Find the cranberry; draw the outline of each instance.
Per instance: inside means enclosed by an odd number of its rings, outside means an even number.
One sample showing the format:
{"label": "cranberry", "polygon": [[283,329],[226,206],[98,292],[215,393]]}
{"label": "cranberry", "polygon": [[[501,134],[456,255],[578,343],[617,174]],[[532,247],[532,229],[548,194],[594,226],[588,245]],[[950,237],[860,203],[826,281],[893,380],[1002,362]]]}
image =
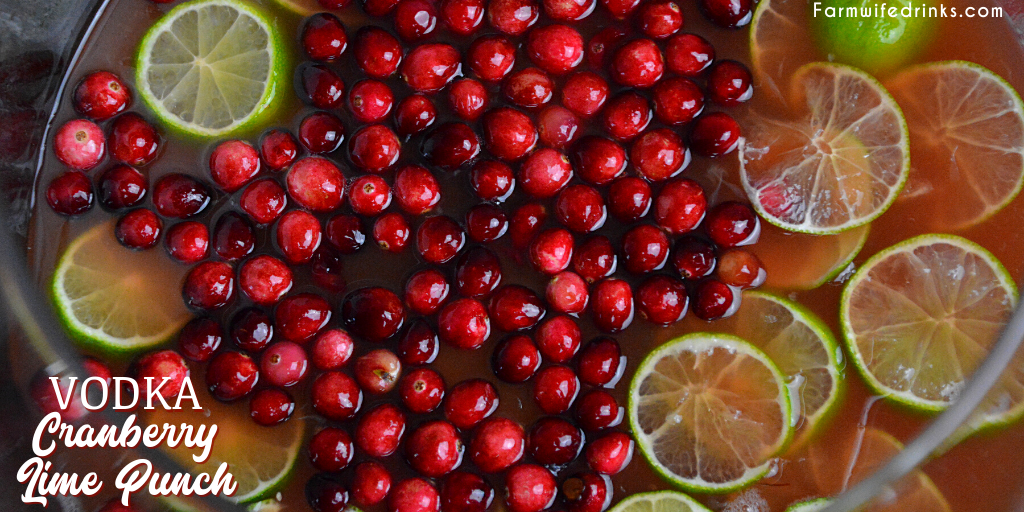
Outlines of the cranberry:
{"label": "cranberry", "polygon": [[253,308],[246,308],[234,315],[231,326],[231,334],[232,340],[237,347],[250,352],[259,352],[267,346],[273,337],[273,326],[268,315],[260,310]]}
{"label": "cranberry", "polygon": [[388,127],[379,124],[364,127],[358,130],[349,141],[349,150],[352,163],[360,169],[377,174],[384,172],[396,163],[400,155],[400,148],[401,144],[396,134]]}
{"label": "cranberry", "polygon": [[331,317],[331,311],[329,303],[323,298],[311,293],[302,293],[286,297],[280,301],[275,310],[275,323],[284,339],[299,342],[308,341],[318,334],[326,325]]}
{"label": "cranberry", "polygon": [[430,171],[422,167],[416,166],[407,166],[400,169],[395,176],[394,187],[395,197],[399,206],[406,212],[413,215],[421,215],[432,209],[441,199],[440,187],[436,179]]}
{"label": "cranberry", "polygon": [[543,5],[545,13],[551,18],[558,21],[576,21],[581,20],[591,14],[596,6],[596,0],[543,0]]}
{"label": "cranberry", "polygon": [[536,118],[539,141],[543,144],[558,149],[563,149],[575,140],[579,127],[579,121],[574,113],[563,107],[556,105],[552,105],[542,109]]}
{"label": "cranberry", "polygon": [[142,250],[154,247],[157,243],[162,230],[162,221],[151,210],[140,208],[129,212],[120,218],[116,223],[114,232],[116,237],[122,245],[131,249]]}
{"label": "cranberry", "polygon": [[373,229],[373,236],[379,247],[383,250],[394,253],[398,253],[402,252],[407,244],[410,234],[410,228],[406,220],[400,213],[394,212],[389,212],[379,217],[375,222]]}
{"label": "cranberry", "polygon": [[498,473],[510,467],[521,460],[525,451],[525,433],[522,427],[514,421],[501,417],[495,417],[482,422],[474,434],[469,447],[469,454],[471,459],[482,472],[489,473]]}
{"label": "cranberry", "polygon": [[609,276],[615,272],[617,265],[617,258],[609,240],[602,235],[589,239],[581,245],[575,253],[573,264],[574,271],[588,282],[593,282]]}
{"label": "cranberry", "polygon": [[629,141],[644,132],[653,118],[653,112],[647,99],[633,91],[628,91],[617,96],[610,101],[603,114],[603,129],[610,135],[619,141]]}
{"label": "cranberry", "polygon": [[[631,162],[638,173],[648,180],[654,182],[667,180],[685,170],[690,161],[690,153],[680,137],[670,129],[657,129],[649,131],[634,142],[631,148]],[[648,208],[650,204],[650,190],[648,187],[646,197]]]}
{"label": "cranberry", "polygon": [[554,24],[533,29],[528,36],[525,49],[532,62],[545,71],[554,74],[563,74],[575,68],[582,62],[584,55],[584,41],[579,32],[569,26],[558,24]]}
{"label": "cranberry", "polygon": [[442,308],[438,316],[439,335],[442,340],[460,349],[478,349],[490,335],[490,320],[487,311],[479,301],[469,298],[462,298],[449,303]]}
{"label": "cranberry", "polygon": [[691,131],[690,140],[695,152],[702,156],[715,158],[723,156],[732,152],[738,147],[741,133],[739,124],[727,114],[720,112],[715,112],[700,117],[696,120]]}
{"label": "cranberry", "polygon": [[419,314],[427,315],[432,314],[438,310],[448,296],[450,287],[444,275],[435,269],[426,269],[417,272],[408,279],[405,286],[405,301],[411,310]]}
{"label": "cranberry", "polygon": [[402,59],[402,50],[399,41],[386,31],[377,27],[368,26],[360,29],[356,36],[354,47],[355,60],[360,69],[367,75],[374,78],[381,79],[389,76],[396,72]]}
{"label": "cranberry", "polygon": [[467,213],[466,222],[468,235],[473,241],[484,243],[496,240],[504,235],[508,228],[509,222],[504,212],[498,207],[492,204],[484,203],[472,207]]}
{"label": "cranberry", "polygon": [[516,46],[503,36],[497,35],[487,35],[476,39],[469,47],[467,55],[467,61],[471,71],[485,81],[495,82],[505,77],[511,70],[515,62],[515,56]]}
{"label": "cranberry", "polygon": [[715,58],[715,51],[713,45],[702,37],[694,34],[681,34],[671,37],[666,46],[666,65],[670,71],[686,77],[695,77],[711,65]]}
{"label": "cranberry", "polygon": [[603,226],[607,216],[604,200],[600,192],[592,187],[580,184],[576,184],[563,189],[559,194],[555,204],[555,212],[560,222],[573,231],[580,233],[586,233],[594,231]]}
{"label": "cranberry", "polygon": [[437,25],[437,11],[434,3],[423,0],[400,0],[392,15],[395,30],[404,41],[418,41],[433,33]]}
{"label": "cranberry", "polygon": [[437,478],[449,473],[460,465],[463,457],[464,447],[456,429],[451,423],[443,420],[435,420],[422,424],[412,432],[406,441],[405,448],[406,459],[415,471],[424,476]]}
{"label": "cranberry", "polygon": [[347,284],[343,273],[342,256],[332,249],[328,247],[321,247],[314,254],[310,264],[310,273],[314,284],[319,287],[331,293],[338,294],[344,290]]}
{"label": "cranberry", "polygon": [[686,78],[678,77],[672,77],[658,83],[653,89],[653,97],[656,117],[663,123],[674,125],[684,124],[693,120],[704,109],[704,97],[699,87],[692,81]]}
{"label": "cranberry", "polygon": [[383,403],[361,415],[355,429],[355,444],[364,452],[373,457],[381,458],[389,456],[397,450],[404,435],[406,427],[406,417],[395,404]]}
{"label": "cranberry", "polygon": [[624,416],[624,409],[619,405],[611,394],[602,389],[592,389],[583,395],[577,403],[576,412],[577,424],[585,430],[590,431],[600,430],[620,425]]}
{"label": "cranberry", "polygon": [[653,226],[644,224],[633,227],[623,236],[623,251],[625,268],[630,272],[639,274],[648,273],[663,267],[667,261],[669,254],[669,241],[665,233]]}
{"label": "cranberry", "polygon": [[499,406],[499,400],[497,391],[491,383],[481,379],[471,379],[459,383],[452,387],[444,402],[444,410],[447,420],[462,430],[468,430],[493,414]]}
{"label": "cranberry", "polygon": [[376,123],[381,121],[390,113],[394,100],[394,96],[390,87],[379,81],[370,79],[361,81],[355,84],[349,92],[349,107],[356,120],[363,123]]}
{"label": "cranberry", "polygon": [[302,120],[299,129],[299,138],[303,146],[310,152],[316,154],[330,153],[338,149],[344,139],[344,126],[338,118],[329,112],[318,111],[311,114]]}
{"label": "cranberry", "polygon": [[294,161],[298,153],[298,144],[293,135],[286,131],[273,129],[263,135],[260,145],[260,151],[268,168],[273,171],[279,171],[291,165]]}
{"label": "cranberry", "polygon": [[480,141],[473,129],[462,123],[446,123],[436,129],[424,139],[421,148],[422,155],[432,164],[446,170],[454,170],[471,161],[480,153]]}
{"label": "cranberry", "polygon": [[341,428],[327,427],[313,435],[309,442],[309,454],[312,465],[319,470],[335,472],[340,471],[348,466],[354,454],[354,449],[352,441],[348,433]]}
{"label": "cranberry", "polygon": [[212,358],[206,370],[206,383],[211,394],[216,398],[223,401],[232,401],[245,396],[253,390],[259,378],[259,371],[257,365],[249,356],[237,351],[226,351],[218,354]]}
{"label": "cranberry", "polygon": [[609,89],[607,82],[597,74],[587,71],[581,71],[570,76],[566,81],[562,89],[561,96],[562,104],[574,113],[584,117],[589,117],[601,109],[608,97]]}
{"label": "cranberry", "polygon": [[502,89],[504,95],[509,101],[518,106],[529,109],[540,107],[550,102],[553,97],[555,85],[551,78],[543,71],[537,68],[525,68],[510,75],[504,81]]}
{"label": "cranberry", "polygon": [[652,202],[651,195],[651,188],[645,180],[631,176],[615,179],[608,191],[608,207],[613,216],[625,223],[633,223],[648,214]]}
{"label": "cranberry", "polygon": [[388,512],[438,512],[440,507],[440,498],[437,490],[427,481],[421,478],[412,478],[402,481],[395,485],[388,497]]}
{"label": "cranberry", "polygon": [[573,169],[568,158],[563,154],[553,149],[547,148],[542,148],[528,155],[522,163],[519,170],[519,181],[526,192],[532,196],[541,199],[551,197],[563,189],[573,175]]}
{"label": "cranberry", "polygon": [[278,218],[284,210],[287,204],[286,191],[273,179],[262,179],[253,183],[242,193],[239,204],[243,211],[259,224],[269,224]]}
{"label": "cranberry", "polygon": [[572,234],[567,230],[560,228],[549,228],[539,233],[530,246],[530,259],[533,266],[537,271],[550,275],[554,275],[568,268],[572,257],[574,245]]}
{"label": "cranberry", "polygon": [[482,114],[487,102],[487,91],[480,82],[470,78],[466,78],[454,82],[449,89],[449,101],[455,114],[463,119],[471,121],[475,120]]}
{"label": "cranberry", "polygon": [[509,166],[496,160],[481,160],[472,167],[470,175],[470,184],[475,194],[484,201],[503,201],[509,197],[515,187],[515,181],[513,172]]}
{"label": "cranberry", "polygon": [[131,102],[131,95],[129,90],[118,76],[106,71],[96,71],[86,76],[77,86],[74,93],[74,105],[76,110],[83,115],[99,121],[106,120],[123,111]]}
{"label": "cranberry", "polygon": [[335,370],[345,365],[352,355],[354,347],[354,342],[346,332],[340,329],[331,329],[321,333],[314,342],[310,350],[310,357],[313,365],[322,370]]}
{"label": "cranberry", "polygon": [[535,147],[537,140],[537,132],[530,118],[518,111],[507,107],[503,107],[487,112],[483,117],[483,135],[487,149],[498,158],[507,161],[514,161],[521,158]]}
{"label": "cranberry", "polygon": [[464,296],[475,298],[480,298],[488,296],[497,288],[501,281],[502,274],[500,261],[495,253],[483,247],[478,247],[464,253],[459,259],[456,265],[456,286],[459,293]]}
{"label": "cranberry", "polygon": [[301,381],[306,375],[308,361],[306,353],[302,347],[293,342],[283,341],[270,346],[263,354],[261,358],[261,372],[271,384],[279,386],[291,386]]}
{"label": "cranberry", "polygon": [[613,432],[591,441],[587,446],[585,452],[585,457],[591,469],[602,474],[613,475],[622,471],[630,463],[634,449],[634,441],[627,433]]}
{"label": "cranberry", "polygon": [[172,257],[181,262],[190,264],[195,263],[205,258],[208,253],[209,239],[209,232],[205,224],[193,221],[186,221],[174,225],[168,230],[165,241],[168,252]]}
{"label": "cranberry", "polygon": [[242,188],[260,172],[260,158],[257,150],[247,143],[239,140],[231,140],[220,143],[210,155],[209,164],[212,179],[219,187],[227,192],[233,192]]}
{"label": "cranberry", "polygon": [[657,39],[664,39],[678,32],[684,24],[684,17],[678,4],[671,0],[657,0],[643,4],[640,8],[639,17],[640,28],[647,36]]}
{"label": "cranberry", "polygon": [[307,481],[305,492],[307,501],[314,512],[342,512],[345,510],[349,500],[349,494],[347,488],[341,484],[330,479],[324,474],[318,474]]}
{"label": "cranberry", "polygon": [[612,481],[606,475],[590,472],[577,475],[564,481],[561,492],[566,496],[569,512],[603,512],[610,506],[613,495]]}
{"label": "cranberry", "polygon": [[551,472],[540,466],[532,464],[520,464],[509,469],[505,476],[506,496],[506,502],[511,512],[539,512],[551,506],[556,498],[557,487],[555,479]]}
{"label": "cranberry", "polygon": [[204,186],[194,179],[184,174],[173,173],[164,176],[155,183],[153,194],[153,202],[157,212],[166,217],[179,218],[184,218],[196,215],[206,208],[210,200],[209,194]]}
{"label": "cranberry", "polygon": [[268,388],[256,392],[250,402],[250,416],[255,423],[264,426],[271,426],[286,421],[294,411],[295,403],[289,394],[282,390],[274,388]]}
{"label": "cranberry", "polygon": [[322,12],[314,14],[306,19],[301,36],[303,49],[309,58],[319,61],[333,61],[339,59],[347,48],[348,41],[343,24],[334,14]]}
{"label": "cranberry", "polygon": [[620,346],[614,338],[601,337],[588,342],[581,351],[577,366],[579,378],[582,382],[594,386],[614,386],[621,377],[625,368],[624,359],[621,354]]}
{"label": "cranberry", "polygon": [[462,471],[456,471],[446,477],[440,490],[441,509],[447,512],[486,512],[492,503],[495,493],[493,488],[478,474]]}
{"label": "cranberry", "polygon": [[594,285],[592,292],[592,307],[595,325],[604,332],[618,332],[626,328],[631,322],[634,316],[633,299],[633,293],[628,283],[620,279],[614,278],[607,278]]}
{"label": "cranberry", "polygon": [[302,65],[296,70],[297,80],[301,82],[302,98],[314,107],[322,109],[332,109],[340,106],[344,97],[345,85],[342,79],[331,69],[322,65]]}
{"label": "cranberry", "polygon": [[374,342],[380,342],[390,338],[398,332],[405,320],[405,310],[401,300],[394,292],[385,288],[377,287],[367,287],[352,292],[346,299],[341,308],[344,323],[350,332]]}
{"label": "cranberry", "polygon": [[221,216],[217,221],[214,228],[213,239],[214,249],[218,256],[229,261],[239,260],[252,252],[255,244],[255,234],[249,222],[239,214],[232,212],[228,212]]}
{"label": "cranberry", "polygon": [[[107,169],[99,178],[98,190],[100,203],[104,206],[111,209],[119,209],[138,205],[146,194],[147,190],[147,182],[142,173],[130,166],[124,164],[120,164]],[[85,187],[79,187],[74,190],[89,190]]]}
{"label": "cranberry", "polygon": [[615,18],[619,20],[624,20],[632,15],[639,5],[641,0],[602,0],[602,3],[612,15]]}
{"label": "cranberry", "polygon": [[356,380],[362,389],[371,394],[381,394],[389,392],[397,385],[401,369],[401,364],[397,356],[388,349],[376,349],[356,359],[353,372]]}
{"label": "cranberry", "polygon": [[655,324],[667,326],[680,320],[684,317],[689,305],[689,300],[685,286],[679,279],[662,275],[652,277],[641,284],[636,292],[638,309],[643,317]]}
{"label": "cranberry", "polygon": [[547,414],[560,414],[568,411],[579,392],[580,383],[575,373],[569,368],[565,366],[549,366],[539,371],[536,375],[533,386],[533,397],[535,402],[542,411]]}
{"label": "cranberry", "polygon": [[542,417],[530,429],[528,440],[529,451],[536,461],[545,466],[563,466],[572,462],[579,456],[584,444],[584,434],[580,429],[564,419],[556,417]]}
{"label": "cranberry", "polygon": [[536,203],[529,203],[517,209],[510,221],[510,229],[513,246],[520,247],[526,246],[536,235],[547,218],[547,210],[543,205]]}
{"label": "cranberry", "polygon": [[564,271],[555,275],[548,284],[546,288],[546,298],[553,309],[562,313],[575,314],[581,313],[586,307],[589,301],[589,294],[586,283],[582,277],[572,271]]}
{"label": "cranberry", "polygon": [[355,179],[351,184],[348,191],[350,205],[354,213],[365,216],[375,216],[379,214],[390,205],[392,198],[391,188],[382,177],[374,175],[364,175]]}
{"label": "cranberry", "polygon": [[485,4],[484,0],[443,0],[440,5],[440,16],[445,25],[454,33],[460,36],[466,36],[471,34],[476,31],[483,21],[485,10]]}
{"label": "cranberry", "polygon": [[664,71],[664,61],[660,50],[654,41],[647,39],[638,39],[629,42],[622,46],[615,54],[613,61],[611,73],[614,80],[620,84],[628,87],[645,88],[650,87],[656,83],[662,78]]}
{"label": "cranberry", "polygon": [[695,315],[702,320],[714,320],[732,315],[739,306],[739,298],[734,290],[728,285],[716,279],[708,279],[698,284],[694,291],[694,299],[691,306]]}
{"label": "cranberry", "polygon": [[759,286],[765,281],[767,275],[761,261],[752,252],[742,249],[729,249],[719,256],[718,270],[717,274],[719,279],[728,285],[740,288],[751,288]]}
{"label": "cranberry", "polygon": [[433,363],[439,352],[439,341],[436,333],[423,319],[417,319],[411,323],[407,330],[399,341],[397,349],[398,355],[402,363],[406,365],[421,365]]}
{"label": "cranberry", "polygon": [[465,234],[460,226],[448,216],[435,216],[427,219],[418,227],[416,234],[417,249],[422,257],[428,262],[438,264],[446,263],[457,255],[465,244]]}
{"label": "cranberry", "polygon": [[[615,24],[611,24],[593,36],[588,43],[587,54],[588,62],[592,68],[601,69],[606,69],[612,54],[616,50],[627,34]],[[625,0],[633,3],[635,7],[636,0]],[[608,0],[602,0],[605,5],[609,4]]]}
{"label": "cranberry", "polygon": [[508,35],[515,36],[521,35],[539,19],[539,6],[532,0],[490,0],[487,8],[488,22],[499,31]]}
{"label": "cranberry", "polygon": [[148,383],[147,385],[156,384],[155,392],[166,398],[172,398],[178,395],[185,380],[189,378],[189,368],[181,355],[172,350],[163,350],[149,353],[142,357],[135,365],[137,380]]}
{"label": "cranberry", "polygon": [[617,177],[625,170],[626,162],[626,152],[620,145],[606,138],[589,136],[580,140],[576,145],[575,150],[572,155],[573,159],[573,168],[584,181],[597,185],[603,185],[609,183]]}
{"label": "cranberry", "polygon": [[434,43],[421,45],[410,51],[401,65],[402,78],[414,91],[427,93],[439,91],[447,85],[460,71],[461,56],[458,50],[447,44]]}
{"label": "cranberry", "polygon": [[760,223],[756,214],[748,204],[734,201],[729,201],[717,205],[708,212],[706,221],[707,231],[712,240],[720,247],[727,248],[755,244],[760,235]]}
{"label": "cranberry", "polygon": [[359,250],[365,242],[366,237],[359,218],[353,215],[337,215],[328,220],[325,227],[326,236],[329,244],[343,254],[351,254]]}
{"label": "cranberry", "polygon": [[223,339],[223,333],[219,323],[209,318],[199,317],[188,322],[182,329],[179,335],[179,349],[186,358],[198,362],[205,362],[217,350]]}
{"label": "cranberry", "polygon": [[705,16],[718,25],[725,28],[736,28],[749,24],[752,18],[752,2],[749,0],[700,0],[698,4]]}
{"label": "cranberry", "polygon": [[440,374],[433,370],[426,368],[418,368],[406,374],[399,383],[399,391],[402,402],[411,412],[418,414],[426,414],[435,410],[441,403],[444,396],[444,382]]}
{"label": "cranberry", "polygon": [[78,215],[91,209],[93,202],[92,182],[84,172],[78,171],[66,171],[50,182],[46,192],[46,200],[50,207],[57,213],[65,215]]}
{"label": "cranberry", "polygon": [[347,375],[339,371],[331,371],[320,374],[314,381],[311,390],[313,409],[326,418],[335,421],[343,421],[353,418],[361,406],[363,397],[362,392],[355,381]]}
{"label": "cranberry", "polygon": [[103,159],[106,143],[104,135],[100,127],[91,121],[82,119],[76,119],[67,122],[58,129],[54,137],[54,153],[62,163],[73,169],[88,170],[96,166]]}
{"label": "cranberry", "polygon": [[[708,72],[706,89],[708,97],[714,102],[724,106],[735,106],[749,100],[753,94],[753,80],[750,71],[741,63],[731,60],[723,60],[715,63]],[[748,0],[729,0],[737,2],[745,2]]]}
{"label": "cranberry", "polygon": [[701,186],[691,179],[677,179],[666,183],[654,201],[654,214],[657,224],[671,234],[683,234],[691,231],[697,227],[704,218],[707,206],[707,199]]}
{"label": "cranberry", "polygon": [[542,300],[531,289],[518,285],[509,285],[501,288],[495,293],[490,302],[490,315],[499,329],[510,332],[518,330],[523,330],[531,328],[541,320],[546,312]]}
{"label": "cranberry", "polygon": [[373,506],[383,501],[391,490],[392,478],[390,473],[382,464],[372,461],[365,461],[356,466],[353,473],[352,490],[352,498],[354,502],[363,507]]}
{"label": "cranberry", "polygon": [[133,112],[128,112],[115,119],[112,124],[109,140],[110,151],[113,157],[130,165],[144,165],[152,161],[157,155],[159,143],[159,136],[154,127],[139,115]]}
{"label": "cranberry", "polygon": [[319,246],[322,239],[322,231],[318,220],[310,213],[300,210],[293,210],[284,214],[277,223],[276,236],[278,247],[286,260],[290,263],[295,264],[308,263]]}
{"label": "cranberry", "polygon": [[541,356],[535,344],[527,335],[514,335],[503,340],[495,347],[492,359],[492,367],[497,377],[505,382],[516,383],[521,383],[530,379],[541,365]]}

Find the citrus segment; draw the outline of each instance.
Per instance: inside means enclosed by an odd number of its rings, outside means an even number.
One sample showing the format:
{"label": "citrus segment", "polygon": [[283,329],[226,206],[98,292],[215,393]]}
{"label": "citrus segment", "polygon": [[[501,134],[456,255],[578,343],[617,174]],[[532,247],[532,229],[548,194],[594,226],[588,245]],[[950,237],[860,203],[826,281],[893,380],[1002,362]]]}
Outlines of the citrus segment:
{"label": "citrus segment", "polygon": [[793,79],[789,105],[798,117],[789,119],[753,114],[747,126],[745,139],[740,146],[740,169],[744,187],[755,208],[769,222],[788,230],[816,234],[831,234],[864,225],[883,213],[895,199],[906,180],[909,156],[905,123],[898,106],[877,81],[856,68],[828,63],[812,63],[799,68]]}
{"label": "citrus segment", "polygon": [[911,67],[886,81],[886,85],[904,112],[909,130],[912,161],[909,188],[917,192],[915,200],[928,213],[925,217],[932,226],[944,230],[965,228],[985,220],[1000,210],[1016,197],[1024,183],[1024,106],[1017,92],[1004,80],[984,67],[964,61],[943,61]]}
{"label": "citrus segment", "polygon": [[184,270],[165,257],[161,251],[136,252],[123,247],[114,236],[113,222],[107,222],[94,227],[73,241],[65,250],[57,264],[51,285],[51,292],[58,314],[73,338],[86,348],[105,352],[130,353],[153,347],[171,338],[190,319],[190,313],[174,293],[169,300],[166,291],[179,289]]}
{"label": "citrus segment", "polygon": [[1007,272],[991,253],[974,243],[953,235],[924,235],[903,242],[880,252],[866,262],[844,289],[841,301],[841,319],[846,344],[853,361],[868,383],[877,393],[915,408],[931,411],[942,410],[955,400],[973,371],[982,362],[1015,308],[1017,300],[1016,288]]}
{"label": "citrus segment", "polygon": [[629,402],[629,420],[639,447],[647,460],[662,476],[681,488],[701,492],[723,492],[739,488],[758,479],[768,471],[770,459],[787,445],[792,433],[790,400],[784,377],[775,364],[760,350],[733,335],[698,333],[677,338],[656,349],[640,365],[631,384]]}
{"label": "citrus segment", "polygon": [[203,0],[184,3],[173,9],[151,27],[143,39],[138,50],[136,80],[139,94],[161,120],[173,127],[194,135],[211,137],[229,133],[256,121],[260,114],[267,110],[284,88],[279,83],[286,73],[282,46],[270,22],[254,8],[235,0]]}
{"label": "citrus segment", "polygon": [[795,503],[786,508],[786,512],[817,512],[823,510],[830,502],[830,500],[826,498],[819,498]]}
{"label": "citrus segment", "polygon": [[710,512],[708,509],[692,498],[682,493],[671,491],[659,491],[631,495],[610,509],[610,512]]}
{"label": "citrus segment", "polygon": [[[764,264],[767,274],[765,286],[770,288],[794,290],[810,290],[835,280],[852,268],[851,263],[862,248],[870,231],[870,225],[865,225],[832,235],[811,235],[788,231],[766,223],[762,228],[757,249],[757,256]],[[793,247],[800,247],[799,254],[794,254]],[[799,257],[798,265],[793,263],[795,257]]]}

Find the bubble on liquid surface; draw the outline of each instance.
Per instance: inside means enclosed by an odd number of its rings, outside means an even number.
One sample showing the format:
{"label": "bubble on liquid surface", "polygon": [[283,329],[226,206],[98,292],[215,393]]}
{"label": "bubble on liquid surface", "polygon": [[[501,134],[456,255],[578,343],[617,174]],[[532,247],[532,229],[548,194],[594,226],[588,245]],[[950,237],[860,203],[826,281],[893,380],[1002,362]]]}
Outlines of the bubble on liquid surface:
{"label": "bubble on liquid surface", "polygon": [[723,512],[770,512],[770,507],[767,501],[761,495],[757,489],[748,489],[742,493],[729,503],[723,510]]}

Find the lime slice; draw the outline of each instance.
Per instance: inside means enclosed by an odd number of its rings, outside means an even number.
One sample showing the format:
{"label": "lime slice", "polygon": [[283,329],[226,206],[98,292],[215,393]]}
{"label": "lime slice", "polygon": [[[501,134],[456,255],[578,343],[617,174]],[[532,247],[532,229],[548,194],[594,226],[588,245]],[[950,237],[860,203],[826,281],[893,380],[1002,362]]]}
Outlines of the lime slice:
{"label": "lime slice", "polygon": [[321,6],[317,0],[274,0],[276,4],[281,6],[296,14],[303,16],[309,16],[318,12],[325,11],[325,9]]}
{"label": "lime slice", "polygon": [[971,241],[951,235],[922,235],[881,251],[866,262],[844,289],[841,301],[841,320],[846,344],[854,363],[871,388],[881,395],[919,410],[940,411],[954,401],[972,373],[985,357],[1015,308],[1017,300],[1016,287],[1006,270],[991,253]]}
{"label": "lime slice", "polygon": [[[797,69],[809,62],[826,60],[826,56],[819,51],[809,29],[809,2],[805,0],[761,0],[757,5],[750,27],[749,41],[752,69],[756,80],[762,88],[772,92],[775,99],[785,101],[791,78]],[[778,36],[785,33],[785,37]]]}
{"label": "lime slice", "polygon": [[886,85],[904,112],[909,130],[912,161],[909,188],[923,192],[913,199],[926,214],[921,218],[936,228],[944,230],[965,228],[988,219],[1014,199],[1024,185],[1024,104],[1016,91],[1004,80],[984,67],[964,61],[943,61],[911,67],[886,81]]}
{"label": "lime slice", "polygon": [[631,383],[629,399],[629,418],[632,431],[645,458],[665,479],[686,490],[702,492],[724,492],[738,489],[762,477],[770,468],[770,460],[787,445],[793,432],[790,399],[784,376],[764,352],[737,337],[723,334],[696,333],[677,338],[656,349],[639,366]]}
{"label": "lime slice", "polygon": [[237,0],[204,0],[183,3],[170,11],[150,28],[139,45],[136,80],[141,97],[163,122],[172,127],[196,136],[215,137],[243,129],[258,122],[284,90],[287,72],[284,60],[284,47],[268,19],[253,7]]}
{"label": "lime slice", "polygon": [[296,416],[274,427],[257,426],[250,418],[246,407],[239,407],[219,402],[202,389],[196,388],[197,396],[203,410],[192,410],[190,401],[185,403],[182,410],[168,410],[158,407],[145,416],[147,423],[157,425],[186,423],[194,426],[217,424],[218,432],[209,457],[205,463],[198,464],[192,459],[193,454],[200,454],[202,449],[190,449],[184,446],[166,450],[166,454],[194,474],[204,472],[214,475],[221,463],[228,463],[228,469],[237,483],[237,489],[230,499],[240,503],[248,503],[268,499],[285,483],[295,464],[304,439],[305,422]]}
{"label": "lime slice", "polygon": [[[831,282],[851,271],[853,260],[864,246],[870,231],[870,225],[865,225],[832,235],[810,235],[785,230],[766,223],[762,227],[756,254],[768,271],[765,286],[769,288],[793,290],[810,290]],[[800,264],[793,265],[793,247],[800,247],[801,259]]]}
{"label": "lime slice", "polygon": [[817,512],[824,509],[830,502],[830,500],[826,498],[818,498],[795,503],[786,508],[785,512]]}
{"label": "lime slice", "polygon": [[611,508],[609,512],[710,512],[708,509],[692,498],[680,492],[666,490],[662,491],[650,492],[631,495]]}
{"label": "lime slice", "polygon": [[110,354],[134,353],[163,343],[175,335],[191,316],[175,290],[180,290],[185,268],[170,261],[160,250],[132,251],[122,246],[113,235],[113,222],[107,222],[94,227],[74,240],[65,250],[57,264],[51,283],[51,294],[57,313],[72,337],[84,348]]}
{"label": "lime slice", "polygon": [[763,292],[745,291],[742,296],[741,305],[736,314],[718,321],[716,328],[736,335],[762,350],[777,366],[785,378],[791,399],[792,417],[798,444],[806,440],[817,431],[818,424],[833,411],[843,388],[843,377],[840,371],[842,352],[828,327],[814,314],[795,302]]}
{"label": "lime slice", "polygon": [[798,69],[791,84],[790,109],[798,114],[796,118],[784,119],[775,115],[753,115],[747,125],[745,139],[740,146],[740,168],[743,185],[754,206],[767,221],[788,230],[816,234],[836,233],[866,224],[883,213],[895,199],[906,180],[909,164],[909,155],[905,122],[896,103],[876,80],[853,67],[824,63],[810,63]]}

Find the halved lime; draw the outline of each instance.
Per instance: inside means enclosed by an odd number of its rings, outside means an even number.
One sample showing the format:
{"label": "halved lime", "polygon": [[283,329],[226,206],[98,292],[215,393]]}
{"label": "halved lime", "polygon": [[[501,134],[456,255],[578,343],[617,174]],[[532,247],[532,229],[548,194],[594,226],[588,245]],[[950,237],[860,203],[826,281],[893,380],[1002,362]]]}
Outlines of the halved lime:
{"label": "halved lime", "polygon": [[745,129],[745,137],[740,146],[740,168],[743,186],[756,209],[769,222],[787,230],[816,234],[831,234],[865,225],[883,213],[895,200],[907,177],[909,162],[907,128],[898,105],[876,80],[856,68],[828,63],[810,63],[798,69],[792,79],[789,106],[796,117],[783,119],[780,114],[753,114]]}
{"label": "halved lime", "polygon": [[709,512],[711,511],[692,498],[680,492],[666,490],[635,494],[624,499],[611,508],[609,512]]}
{"label": "halved lime", "polygon": [[[866,262],[844,289],[841,301],[841,321],[847,348],[855,365],[874,391],[893,400],[924,411],[940,411],[954,401],[972,373],[984,359],[1018,303],[1016,287],[1003,265],[987,250],[966,239],[950,235],[931,234],[913,238],[881,251]],[[1006,408],[1007,414],[1021,408],[1019,403]]]}
{"label": "halved lime", "polygon": [[802,501],[793,504],[786,508],[785,512],[817,512],[824,509],[831,501],[827,498],[819,498]]}
{"label": "halved lime", "polygon": [[921,219],[942,230],[965,228],[986,220],[1012,201],[1024,186],[1024,104],[1016,91],[1005,80],[984,67],[966,61],[943,61],[909,67],[884,83],[905,114],[909,128],[912,163],[909,187],[919,192],[912,200],[926,213]]}
{"label": "halved lime", "polygon": [[792,418],[796,431],[797,443],[802,442],[814,434],[820,421],[829,415],[837,404],[843,388],[842,363],[842,352],[829,328],[814,314],[802,306],[787,299],[762,292],[747,291],[742,294],[741,305],[736,314],[718,321],[716,328],[736,335],[762,350],[778,367],[786,379],[792,408]]}
{"label": "halved lime", "polygon": [[770,468],[770,460],[787,445],[793,433],[790,398],[784,375],[765,353],[738,337],[724,334],[696,333],[677,338],[663,345],[647,356],[637,370],[631,384],[629,399],[629,417],[631,428],[642,453],[655,470],[670,482],[686,490],[701,492],[724,492],[737,489],[760,479]]}
{"label": "halved lime", "polygon": [[57,264],[51,283],[51,295],[58,314],[72,338],[86,349],[113,354],[126,354],[144,350],[163,343],[175,335],[191,316],[178,294],[185,268],[172,262],[160,250],[132,251],[122,246],[115,238],[113,222],[106,222],[92,228],[73,241],[65,250]]}
{"label": "halved lime", "polygon": [[195,0],[175,7],[153,25],[143,38],[138,50],[136,80],[138,91],[145,102],[161,120],[171,127],[196,136],[213,137],[231,133],[256,123],[262,114],[266,113],[284,91],[287,72],[284,55],[284,47],[268,18],[254,7],[238,0]]}
{"label": "halved lime", "polygon": [[193,426],[217,424],[218,432],[209,457],[205,463],[197,464],[193,459],[193,454],[201,454],[201,449],[191,449],[184,446],[166,450],[166,454],[194,474],[204,472],[214,475],[221,463],[228,463],[228,469],[237,483],[237,489],[230,499],[241,504],[268,499],[285,483],[295,464],[304,440],[305,421],[298,417],[293,417],[278,425],[271,427],[258,426],[249,417],[247,408],[219,402],[202,389],[196,389],[202,410],[191,410],[191,402],[185,401],[182,410],[168,410],[158,407],[145,416],[147,423],[156,425],[185,423]]}
{"label": "halved lime", "polygon": [[[793,290],[810,290],[835,280],[840,276],[852,272],[852,262],[863,247],[870,231],[870,225],[865,225],[832,235],[812,235],[790,231],[765,223],[762,228],[757,249],[757,256],[762,261],[767,272],[767,277],[764,285],[769,288]],[[793,247],[799,247],[801,256],[799,264],[793,264]]]}

